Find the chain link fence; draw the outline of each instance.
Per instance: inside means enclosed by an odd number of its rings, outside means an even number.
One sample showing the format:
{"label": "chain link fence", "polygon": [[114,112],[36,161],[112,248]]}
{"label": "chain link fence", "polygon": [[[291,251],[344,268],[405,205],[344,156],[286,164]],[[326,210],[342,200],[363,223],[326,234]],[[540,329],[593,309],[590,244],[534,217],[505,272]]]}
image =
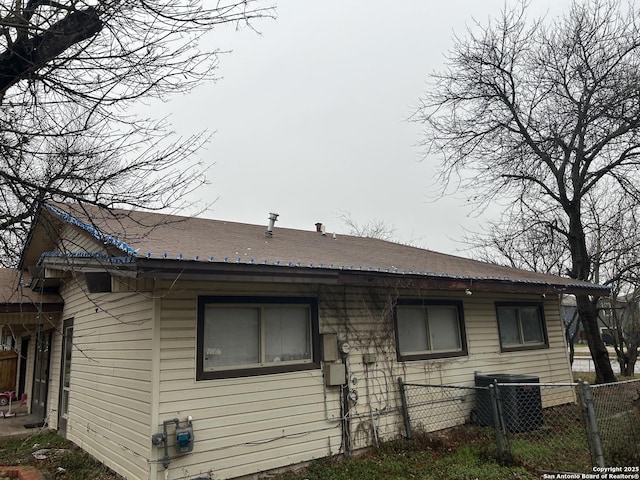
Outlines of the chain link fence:
{"label": "chain link fence", "polygon": [[[448,434],[454,427],[483,429],[471,424],[478,424],[478,415],[476,407],[479,398],[490,393],[490,387],[429,385],[421,384],[406,384],[399,378],[400,389],[404,418],[406,436],[410,439],[427,437],[429,441],[442,442],[442,434]],[[486,449],[488,454],[501,458],[503,446],[501,437],[495,434],[499,431],[487,428],[487,432],[473,432],[475,437],[489,438]],[[465,436],[469,432],[465,431],[461,434]]]}
{"label": "chain link fence", "polygon": [[418,433],[425,434],[440,432],[451,427],[472,424],[492,430],[497,456],[503,460],[511,460],[536,466],[542,470],[561,472],[580,472],[590,470],[591,466],[627,466],[640,464],[640,380],[591,387],[587,382],[567,384],[519,383],[513,382],[471,386],[455,386],[406,384],[398,378],[405,419],[405,429],[409,438]]}
{"label": "chain link fence", "polygon": [[511,384],[495,384],[498,414],[499,418],[498,427],[504,438],[504,456],[522,463],[531,464],[550,471],[584,471],[593,464],[588,433],[585,429],[584,404],[581,400],[580,386],[576,384]]}
{"label": "chain link fence", "polygon": [[640,379],[616,383],[597,385],[592,386],[595,417],[600,438],[605,465],[610,466],[621,466],[640,465]]}
{"label": "chain link fence", "polygon": [[477,391],[486,389],[480,387],[425,385],[404,383],[399,379],[405,416],[405,425],[408,439],[412,437],[414,431],[425,433],[437,431],[463,424],[468,423],[473,408],[476,402]]}

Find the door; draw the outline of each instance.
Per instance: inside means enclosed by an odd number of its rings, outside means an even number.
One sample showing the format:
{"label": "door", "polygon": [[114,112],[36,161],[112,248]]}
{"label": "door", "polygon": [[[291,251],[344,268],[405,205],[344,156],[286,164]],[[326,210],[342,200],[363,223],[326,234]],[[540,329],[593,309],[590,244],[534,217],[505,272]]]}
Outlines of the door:
{"label": "door", "polygon": [[16,387],[16,379],[18,356],[16,352],[12,350],[8,351],[0,351],[0,391],[14,391]]}
{"label": "door", "polygon": [[68,419],[71,366],[71,362],[73,346],[73,319],[64,320],[63,330],[61,368],[60,391],[58,409],[58,426],[59,434],[66,437],[67,425]]}
{"label": "door", "polygon": [[31,405],[31,411],[33,415],[43,419],[46,417],[46,405],[48,394],[48,385],[49,375],[51,340],[52,336],[52,332],[44,332],[36,336],[35,360],[33,385]]}

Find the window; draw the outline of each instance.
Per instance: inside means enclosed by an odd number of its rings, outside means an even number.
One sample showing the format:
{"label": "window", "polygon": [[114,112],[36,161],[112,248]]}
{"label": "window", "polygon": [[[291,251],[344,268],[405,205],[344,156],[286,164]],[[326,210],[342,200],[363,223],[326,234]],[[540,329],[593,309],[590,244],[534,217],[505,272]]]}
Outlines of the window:
{"label": "window", "polygon": [[93,293],[110,292],[112,291],[111,279],[111,275],[107,272],[86,272],[84,273],[87,286],[89,293]]}
{"label": "window", "polygon": [[416,360],[441,357],[461,356],[467,354],[466,338],[464,328],[462,302],[448,302],[400,300],[396,306],[395,313],[397,352],[399,361]]}
{"label": "window", "polygon": [[319,368],[317,302],[316,298],[264,297],[198,297],[198,327],[197,380],[255,375]]}
{"label": "window", "polygon": [[543,348],[548,346],[542,304],[504,303],[498,303],[496,306],[501,347],[503,351],[507,351],[538,348]]}

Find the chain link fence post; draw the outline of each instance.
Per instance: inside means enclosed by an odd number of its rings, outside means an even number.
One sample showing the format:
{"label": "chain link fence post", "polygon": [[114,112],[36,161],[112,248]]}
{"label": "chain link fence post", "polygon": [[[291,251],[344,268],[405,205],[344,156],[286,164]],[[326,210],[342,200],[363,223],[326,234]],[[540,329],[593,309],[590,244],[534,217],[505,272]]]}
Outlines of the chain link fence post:
{"label": "chain link fence post", "polygon": [[489,385],[489,393],[493,415],[493,419],[497,450],[500,461],[504,462],[513,460],[512,459],[509,442],[506,433],[502,406],[500,400],[498,385],[495,382]]}
{"label": "chain link fence post", "polygon": [[401,401],[404,423],[406,434],[406,438],[410,440],[412,439],[412,433],[409,412],[404,383],[401,377],[398,377],[399,391],[400,391]]}
{"label": "chain link fence post", "polygon": [[582,414],[588,443],[593,465],[604,467],[605,463],[601,440],[596,418],[593,395],[589,382],[583,381],[579,383],[578,392],[582,409]]}

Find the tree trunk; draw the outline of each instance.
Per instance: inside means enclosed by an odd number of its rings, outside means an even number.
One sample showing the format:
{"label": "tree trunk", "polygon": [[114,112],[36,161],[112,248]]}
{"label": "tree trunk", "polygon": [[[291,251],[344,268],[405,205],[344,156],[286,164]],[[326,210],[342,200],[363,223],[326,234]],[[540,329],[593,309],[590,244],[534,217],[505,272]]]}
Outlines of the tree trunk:
{"label": "tree trunk", "polygon": [[637,361],[638,353],[638,347],[634,348],[629,348],[627,356],[627,361],[624,370],[621,370],[623,376],[632,377],[635,373],[635,366]]}
{"label": "tree trunk", "polygon": [[571,340],[569,343],[569,357],[570,365],[573,366],[575,355],[575,346],[573,342]]}
{"label": "tree trunk", "polygon": [[[595,383],[611,383],[616,381],[607,350],[600,333],[598,322],[598,297],[593,298],[586,294],[576,294],[576,300],[577,310],[586,338],[595,368],[596,378]],[[569,234],[568,238],[572,261],[572,270],[570,276],[578,280],[590,281],[593,264],[593,259],[590,255],[587,246],[582,220],[580,199],[564,203],[564,208],[569,218]],[[598,282],[598,271],[595,267],[595,281]],[[579,170],[575,169],[573,175],[579,175]]]}
{"label": "tree trunk", "polygon": [[608,352],[603,341],[598,327],[597,308],[597,304],[590,299],[587,294],[576,295],[577,308],[589,348],[591,356],[594,362],[596,377],[595,383],[611,383],[616,381],[611,364]]}
{"label": "tree trunk", "polygon": [[570,365],[573,366],[575,355],[575,341],[579,331],[579,325],[575,325],[573,333],[571,331],[578,320],[578,314],[577,309],[574,312],[570,321],[565,327],[565,335],[569,348],[569,355]]}
{"label": "tree trunk", "polygon": [[628,359],[626,355],[624,354],[618,354],[617,357],[618,362],[621,374],[621,375],[626,376],[627,367],[628,363]]}

